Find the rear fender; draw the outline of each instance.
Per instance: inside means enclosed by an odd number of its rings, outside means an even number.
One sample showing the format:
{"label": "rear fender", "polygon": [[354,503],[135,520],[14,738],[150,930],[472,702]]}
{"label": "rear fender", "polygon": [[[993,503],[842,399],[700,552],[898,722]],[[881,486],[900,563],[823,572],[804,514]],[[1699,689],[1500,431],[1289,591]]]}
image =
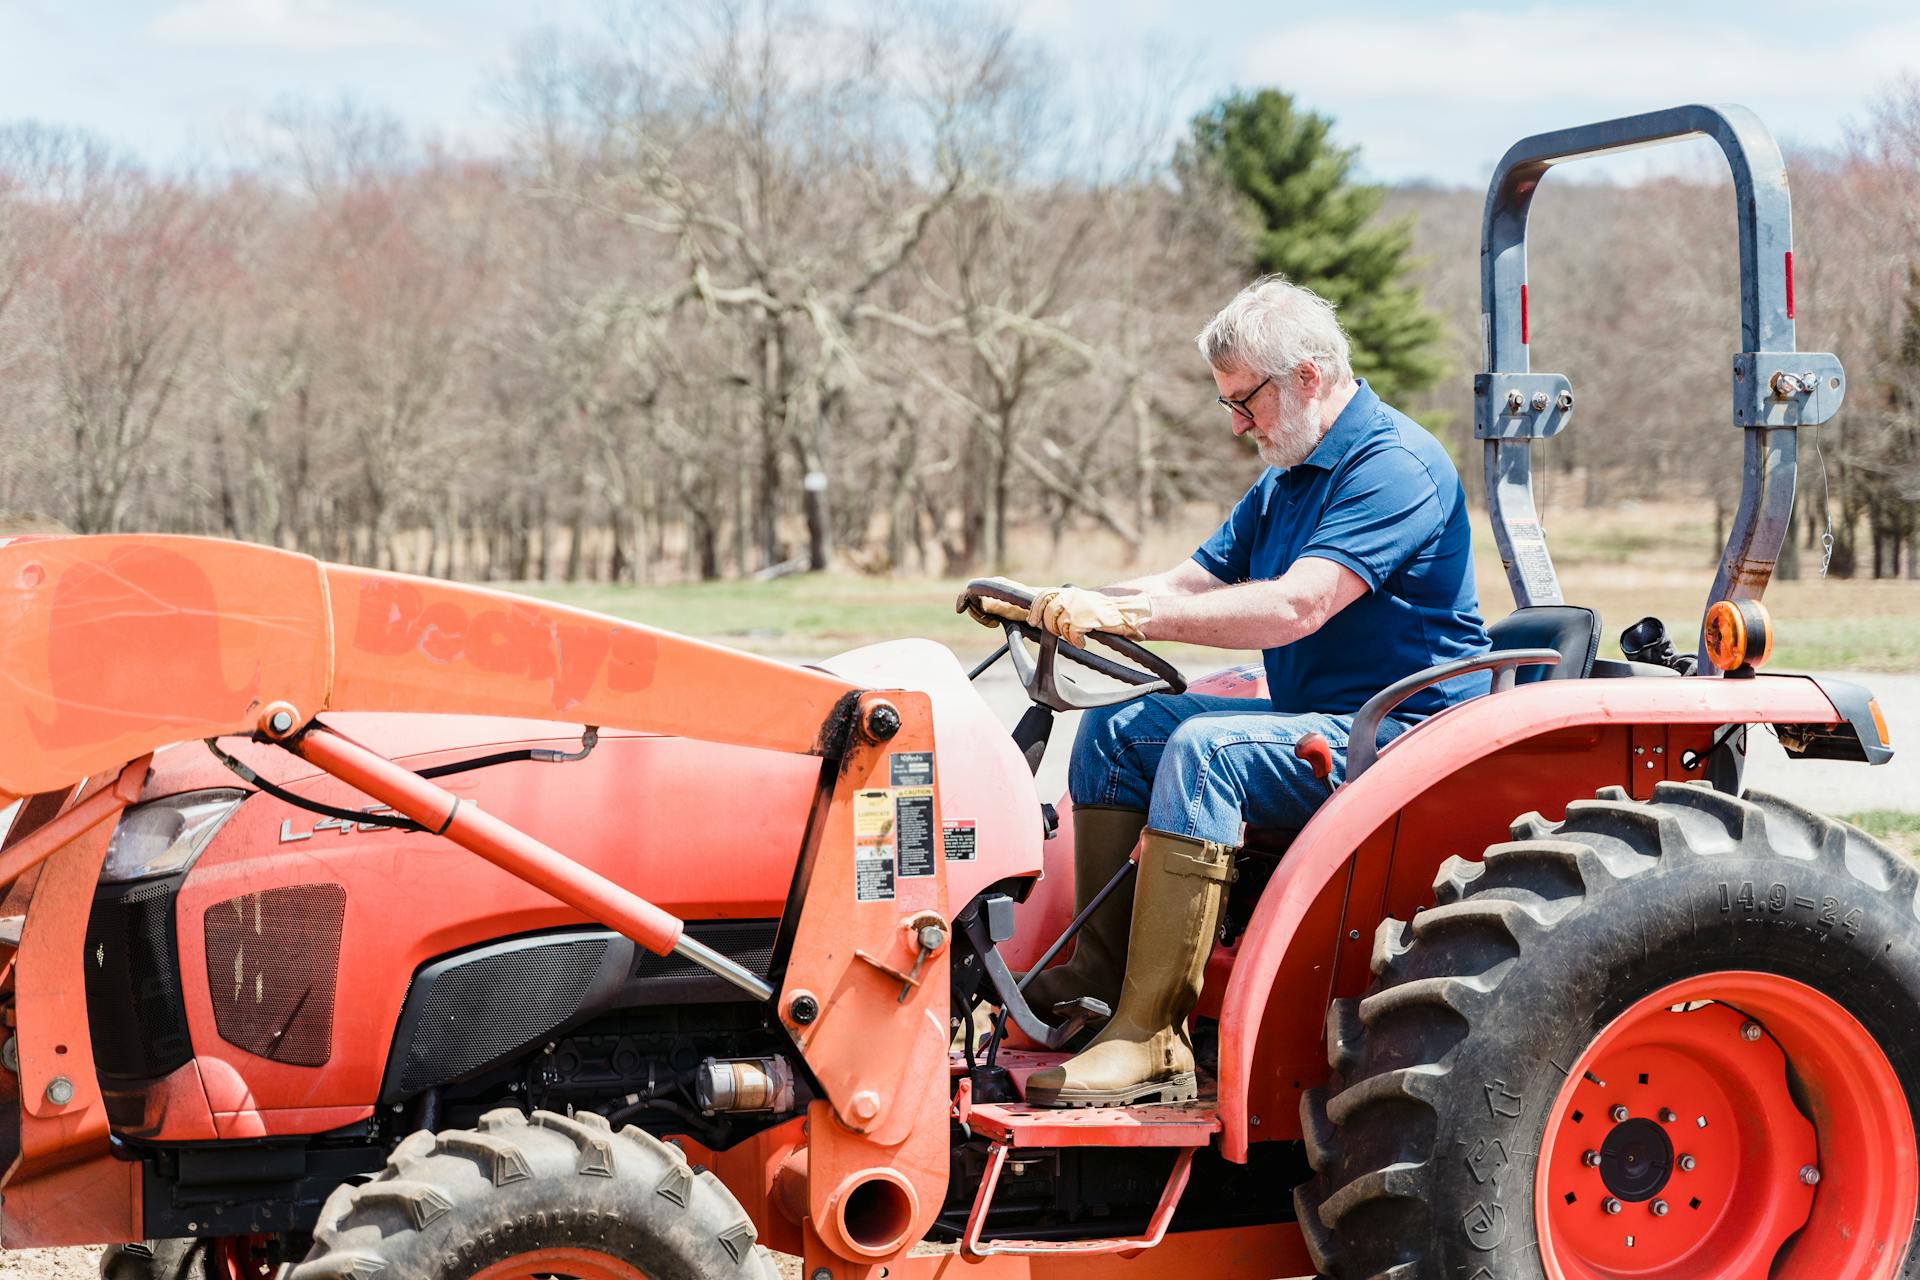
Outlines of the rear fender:
{"label": "rear fender", "polygon": [[[1220,1092],[1223,1152],[1236,1162],[1246,1160],[1250,1129],[1265,1120],[1262,1139],[1298,1133],[1294,1116],[1274,1114],[1276,1104],[1326,1075],[1324,1044],[1267,1043],[1298,1032],[1302,1021],[1288,1013],[1323,1013],[1348,947],[1367,947],[1380,912],[1367,906],[1387,901],[1386,857],[1355,858],[1364,849],[1388,853],[1413,841],[1441,842],[1458,833],[1401,830],[1403,813],[1419,799],[1490,755],[1561,731],[1594,730],[1593,741],[1639,742],[1641,725],[1649,736],[1740,723],[1834,725],[1844,718],[1814,679],[1802,676],[1762,676],[1751,679],[1633,679],[1542,681],[1464,703],[1426,721],[1391,744],[1374,768],[1333,795],[1296,839],[1268,885],[1241,943],[1222,1006],[1220,1025]],[[1553,793],[1557,774],[1533,785],[1534,807],[1554,808],[1577,796],[1566,784]],[[1634,757],[1609,760],[1612,781],[1629,782]],[[1272,1004],[1281,971],[1290,977],[1279,1004]],[[1519,812],[1495,815],[1502,825]],[[1364,885],[1356,869],[1370,869]],[[1476,789],[1473,802],[1490,798]]]}

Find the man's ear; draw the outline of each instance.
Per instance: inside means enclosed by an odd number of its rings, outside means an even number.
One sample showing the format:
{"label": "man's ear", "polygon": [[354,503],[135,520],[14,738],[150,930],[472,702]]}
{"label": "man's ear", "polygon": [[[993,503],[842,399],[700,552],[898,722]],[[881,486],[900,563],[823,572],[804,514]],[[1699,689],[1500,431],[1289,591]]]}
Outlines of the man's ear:
{"label": "man's ear", "polygon": [[1324,389],[1325,380],[1316,361],[1308,360],[1301,363],[1295,370],[1295,376],[1302,393],[1309,399],[1316,399]]}

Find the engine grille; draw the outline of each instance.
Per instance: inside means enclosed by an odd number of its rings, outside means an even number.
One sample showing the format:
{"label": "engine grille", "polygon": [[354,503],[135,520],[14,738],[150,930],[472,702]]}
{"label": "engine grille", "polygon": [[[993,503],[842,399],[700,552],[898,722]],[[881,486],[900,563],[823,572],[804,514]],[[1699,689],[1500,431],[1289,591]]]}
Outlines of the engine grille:
{"label": "engine grille", "polygon": [[184,1065],[193,1056],[180,983],[175,926],[175,897],[183,876],[134,883],[105,885],[96,892],[87,927],[84,978],[91,1041],[97,1070],[104,1077],[127,1080],[149,1080],[164,1076]]}
{"label": "engine grille", "polygon": [[315,1068],[330,1060],[339,957],[346,901],[345,887],[335,884],[313,884],[276,888],[227,900],[208,909],[204,918],[208,978],[217,1029],[225,1041],[266,1059]]}

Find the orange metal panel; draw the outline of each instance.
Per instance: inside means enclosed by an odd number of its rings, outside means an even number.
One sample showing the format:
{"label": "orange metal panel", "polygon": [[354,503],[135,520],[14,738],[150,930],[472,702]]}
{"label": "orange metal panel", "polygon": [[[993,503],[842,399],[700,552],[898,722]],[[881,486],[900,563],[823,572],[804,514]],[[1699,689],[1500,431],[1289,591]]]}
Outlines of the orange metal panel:
{"label": "orange metal panel", "polygon": [[125,1136],[144,1138],[164,1137],[168,1141],[211,1141],[219,1136],[209,1104],[197,1061],[190,1061],[160,1081],[141,1085],[130,1094],[122,1094],[110,1088],[105,1091],[109,1098],[137,1099],[143,1110],[141,1124],[121,1130]]}
{"label": "orange metal panel", "polygon": [[853,685],[825,674],[601,615],[473,586],[327,564],[335,666],[331,707],[508,715],[639,729],[799,753],[818,752],[821,727]]}
{"label": "orange metal panel", "polygon": [[[838,1259],[896,1257],[927,1232],[945,1197],[948,1171],[949,918],[929,699],[913,691],[864,694],[854,722],[861,727],[844,758],[832,797],[803,864],[799,889],[801,910],[778,1012],[827,1096],[810,1107],[807,1157],[810,1242],[828,1238]],[[871,1182],[888,1184],[861,1192],[887,1204],[888,1227],[859,1249],[841,1224],[851,1196]],[[923,954],[918,930],[936,924],[942,932],[938,949]],[[898,731],[878,735],[865,731],[877,718],[897,719]]]}
{"label": "orange metal panel", "polygon": [[215,1112],[213,1117],[218,1136],[223,1139],[245,1139],[284,1135],[317,1133],[354,1124],[371,1116],[373,1109],[370,1105],[323,1108],[286,1108],[264,1111]]}
{"label": "orange metal panel", "polygon": [[203,538],[143,537],[51,538],[0,546],[0,668],[9,678],[0,693],[0,790],[20,794],[48,791],[120,765],[165,743],[250,728],[259,707],[272,698],[318,708],[329,684],[329,628],[319,562],[271,549]]}
{"label": "orange metal panel", "polygon": [[84,987],[85,930],[115,818],[146,772],[144,757],[94,793],[116,801],[99,809],[95,821],[43,862],[15,961],[15,1003],[22,1016],[17,1031],[21,1104],[20,1156],[0,1184],[0,1237],[7,1245],[89,1243],[116,1238],[137,1238],[137,1185],[128,1166],[109,1157],[107,1121],[92,1054]]}
{"label": "orange metal panel", "polygon": [[[1224,1002],[1220,1026],[1220,1104],[1224,1128],[1221,1149],[1230,1160],[1246,1159],[1257,1051],[1269,1034],[1263,1022],[1273,1004],[1277,978],[1296,946],[1305,946],[1303,922],[1331,883],[1349,865],[1354,848],[1389,815],[1445,784],[1471,762],[1543,735],[1595,725],[1658,724],[1704,726],[1743,722],[1834,723],[1840,718],[1817,684],[1805,676],[1762,676],[1745,680],[1632,678],[1597,681],[1543,681],[1474,700],[1437,715],[1395,741],[1374,769],[1336,792],[1295,841],[1263,895],[1243,942]],[[1536,799],[1507,814],[1570,797],[1553,779],[1521,773],[1510,784],[1529,790]],[[1403,820],[1398,839],[1402,844],[1436,836]],[[1479,804],[1488,804],[1488,795],[1463,788]]]}
{"label": "orange metal panel", "polygon": [[1060,1148],[1077,1146],[1120,1147],[1200,1147],[1208,1145],[1221,1126],[1210,1101],[1115,1108],[1044,1108],[1012,1103],[970,1103],[960,1119],[981,1136],[1013,1148]]}
{"label": "orange metal panel", "polygon": [[285,703],[301,721],[330,708],[506,715],[633,728],[802,753],[819,751],[823,726],[852,685],[832,677],[592,613],[459,584],[333,566],[272,548],[208,539],[147,535],[44,539],[0,544],[0,741],[0,794],[22,796],[53,790],[174,741],[252,731],[264,707]]}
{"label": "orange metal panel", "polygon": [[17,1249],[132,1242],[141,1239],[140,1165],[103,1154],[26,1179],[19,1178],[19,1164],[9,1173],[4,1200],[4,1228],[0,1230],[0,1248]]}
{"label": "orange metal panel", "polygon": [[658,955],[670,952],[683,931],[683,921],[592,870],[456,796],[428,780],[331,731],[316,727],[289,745],[294,752],[430,830],[475,853],[591,917],[609,925]]}

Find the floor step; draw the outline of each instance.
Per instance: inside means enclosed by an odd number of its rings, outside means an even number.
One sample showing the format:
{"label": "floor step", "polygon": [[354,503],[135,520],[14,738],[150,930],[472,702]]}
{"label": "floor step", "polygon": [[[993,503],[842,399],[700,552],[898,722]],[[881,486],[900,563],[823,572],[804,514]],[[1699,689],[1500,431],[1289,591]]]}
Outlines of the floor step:
{"label": "floor step", "polygon": [[959,1118],[978,1134],[999,1145],[1014,1148],[1054,1148],[1084,1146],[1198,1148],[1209,1145],[1222,1126],[1215,1103],[1211,1099],[1187,1103],[1105,1108],[1042,1108],[1019,1103],[975,1103],[967,1102]]}

